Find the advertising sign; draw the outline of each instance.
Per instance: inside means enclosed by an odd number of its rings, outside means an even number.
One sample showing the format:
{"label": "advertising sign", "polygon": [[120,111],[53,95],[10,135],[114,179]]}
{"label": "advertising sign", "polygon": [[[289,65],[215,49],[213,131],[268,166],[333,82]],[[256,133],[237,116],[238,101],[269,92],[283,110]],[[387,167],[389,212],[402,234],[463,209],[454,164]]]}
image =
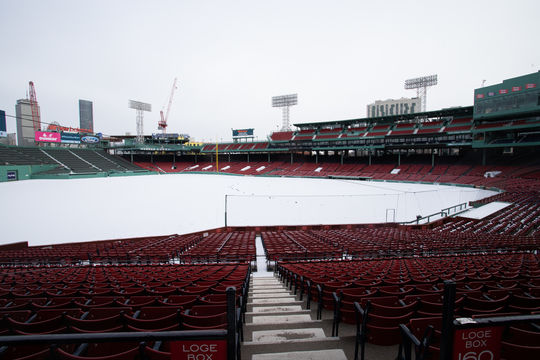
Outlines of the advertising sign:
{"label": "advertising sign", "polygon": [[233,133],[232,135],[233,137],[252,136],[254,135],[254,129],[252,128],[248,129],[233,129],[232,132]]}
{"label": "advertising sign", "polygon": [[90,135],[85,135],[80,138],[81,141],[88,144],[93,144],[98,143],[100,142],[100,138],[96,136]]}
{"label": "advertising sign", "polygon": [[17,179],[17,170],[10,170],[8,171],[7,172],[7,180],[10,181],[16,181]]}
{"label": "advertising sign", "polygon": [[500,359],[501,341],[503,326],[495,326],[493,327],[489,327],[462,329],[456,330],[454,335],[453,360],[496,360]]}
{"label": "advertising sign", "polygon": [[226,340],[191,340],[189,341],[175,341],[171,343],[171,360],[227,360],[227,344]]}
{"label": "advertising sign", "polygon": [[64,143],[69,143],[76,144],[80,143],[80,137],[78,133],[61,132],[61,142]]}
{"label": "advertising sign", "polygon": [[42,142],[57,143],[61,142],[61,135],[60,133],[48,132],[36,131],[35,134],[35,141],[38,142]]}
{"label": "advertising sign", "polygon": [[5,111],[1,110],[0,111],[0,137],[7,137],[7,129],[6,124]]}

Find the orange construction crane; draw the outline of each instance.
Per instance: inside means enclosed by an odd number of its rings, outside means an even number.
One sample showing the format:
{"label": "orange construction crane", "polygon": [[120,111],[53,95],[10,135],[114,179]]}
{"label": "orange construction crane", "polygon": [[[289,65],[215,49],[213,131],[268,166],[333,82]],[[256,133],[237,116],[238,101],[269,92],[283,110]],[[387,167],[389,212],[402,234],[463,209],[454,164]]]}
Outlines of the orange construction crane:
{"label": "orange construction crane", "polygon": [[173,84],[170,94],[167,109],[165,114],[164,116],[163,108],[160,112],[160,119],[158,122],[158,129],[162,131],[164,135],[166,133],[167,123],[168,118],[173,98],[175,90],[176,90],[177,86],[176,87],[177,82],[177,78],[175,78]]}
{"label": "orange construction crane", "polygon": [[41,131],[41,126],[39,110],[37,103],[37,98],[34,84],[31,80],[29,83],[30,102],[32,115],[33,125],[34,131]]}

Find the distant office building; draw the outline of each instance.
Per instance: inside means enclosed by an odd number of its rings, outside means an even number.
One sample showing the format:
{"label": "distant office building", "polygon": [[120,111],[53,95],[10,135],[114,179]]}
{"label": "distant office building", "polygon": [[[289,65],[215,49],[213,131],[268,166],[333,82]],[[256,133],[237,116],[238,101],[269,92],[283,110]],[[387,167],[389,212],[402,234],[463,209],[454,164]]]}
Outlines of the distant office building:
{"label": "distant office building", "polygon": [[89,130],[92,132],[94,131],[93,122],[93,104],[91,101],[85,100],[79,100],[79,105],[80,125],[80,129],[84,129]]}
{"label": "distant office building", "polygon": [[7,145],[13,145],[13,146],[17,145],[17,138],[16,133],[8,133],[6,137],[0,137],[0,144]]}
{"label": "distant office building", "polygon": [[[35,144],[35,133],[32,114],[31,103],[29,99],[22,99],[18,100],[17,99],[16,108],[17,140],[17,144],[20,146],[31,146]],[[39,104],[37,107],[38,125],[38,131],[41,128]]]}
{"label": "distant office building", "polygon": [[371,104],[367,105],[367,118],[398,115],[408,114],[412,114],[421,111],[421,98],[402,98],[400,99],[378,100]]}

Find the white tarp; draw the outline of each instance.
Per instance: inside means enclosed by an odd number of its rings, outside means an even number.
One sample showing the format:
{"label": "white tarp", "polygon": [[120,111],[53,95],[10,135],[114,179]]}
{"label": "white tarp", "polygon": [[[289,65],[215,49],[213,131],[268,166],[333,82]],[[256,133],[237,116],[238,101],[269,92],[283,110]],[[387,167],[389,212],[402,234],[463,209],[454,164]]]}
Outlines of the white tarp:
{"label": "white tarp", "polygon": [[414,220],[417,215],[428,215],[447,207],[493,195],[496,192],[473,188],[404,183],[304,178],[279,178],[180,173],[176,174],[60,180],[30,180],[0,183],[2,234],[0,244],[28,241],[30,245],[73,242],[173,234],[182,234],[224,226],[225,198],[227,194],[227,216],[229,226],[258,225],[373,223],[386,221],[387,209],[395,209],[397,222]]}

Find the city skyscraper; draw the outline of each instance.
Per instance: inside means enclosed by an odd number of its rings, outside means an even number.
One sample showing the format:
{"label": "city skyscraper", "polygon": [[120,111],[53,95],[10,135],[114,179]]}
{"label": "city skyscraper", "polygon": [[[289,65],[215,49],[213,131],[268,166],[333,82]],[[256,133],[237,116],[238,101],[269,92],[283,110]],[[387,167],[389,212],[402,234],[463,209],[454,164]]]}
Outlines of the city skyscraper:
{"label": "city skyscraper", "polygon": [[[22,99],[18,100],[17,99],[16,108],[17,140],[17,144],[20,146],[31,146],[35,144],[35,133],[33,120],[32,113],[31,101],[28,99]],[[39,105],[38,106],[38,124],[40,124],[40,114]],[[40,130],[40,125],[39,125],[37,130]]]}
{"label": "city skyscraper", "polygon": [[81,129],[85,129],[91,131],[89,132],[94,132],[93,121],[93,104],[91,101],[85,100],[81,100],[80,98],[79,103],[80,126]]}

